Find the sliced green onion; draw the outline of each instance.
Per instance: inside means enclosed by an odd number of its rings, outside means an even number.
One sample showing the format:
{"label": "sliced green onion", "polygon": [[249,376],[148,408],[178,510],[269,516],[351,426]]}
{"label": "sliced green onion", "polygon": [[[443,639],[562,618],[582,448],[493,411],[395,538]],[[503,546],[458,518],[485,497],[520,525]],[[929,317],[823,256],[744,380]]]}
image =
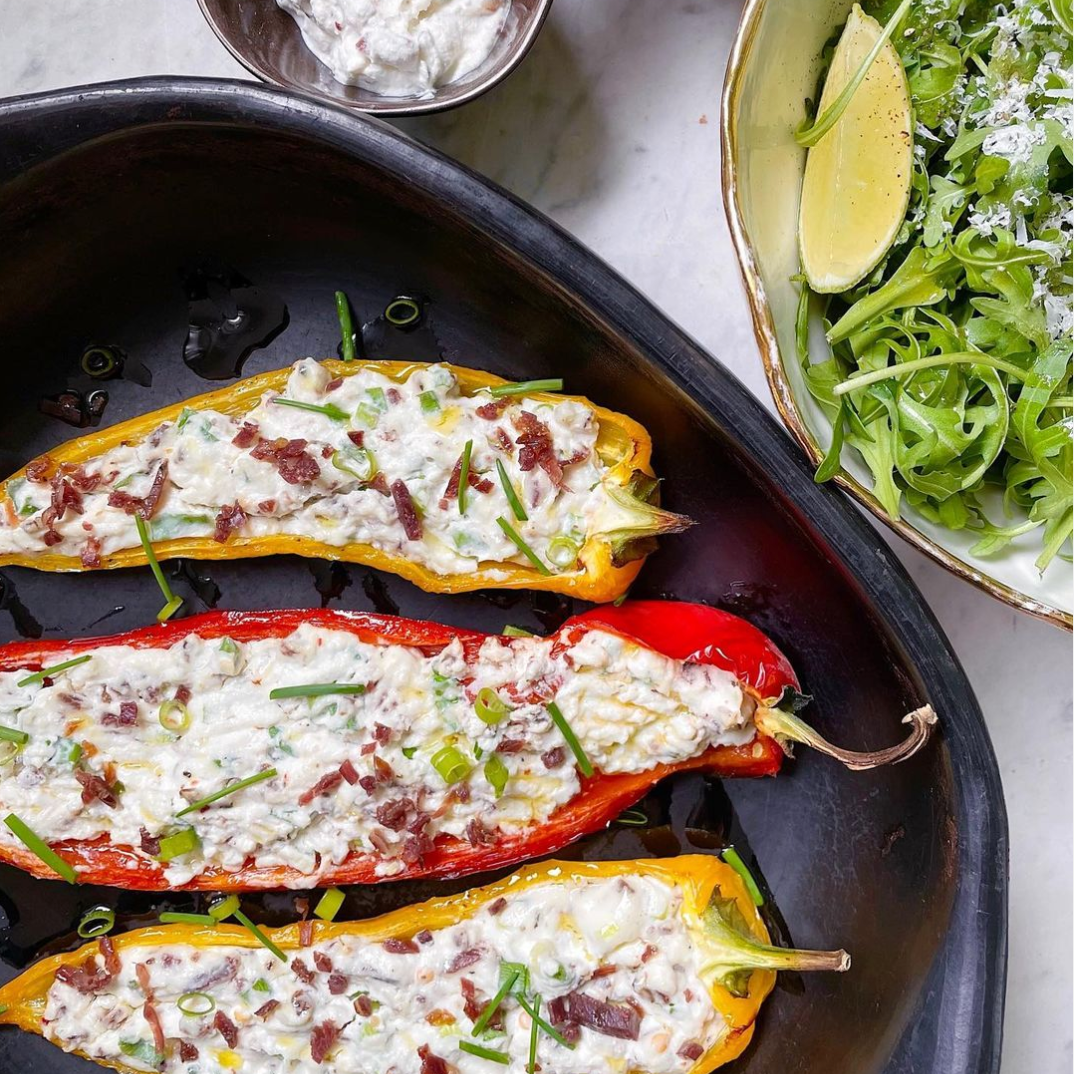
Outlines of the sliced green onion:
{"label": "sliced green onion", "polygon": [[379,415],[377,409],[367,402],[362,402],[356,408],[354,417],[358,421],[365,425],[370,429],[374,428],[378,425]]}
{"label": "sliced green onion", "polygon": [[91,909],[84,914],[77,927],[77,935],[83,939],[90,939],[107,934],[115,925],[115,912],[110,908],[101,906]]}
{"label": "sliced green onion", "polygon": [[535,1004],[531,1006],[524,996],[517,996],[518,1002],[539,1028],[558,1043],[567,1048],[573,1050],[574,1045],[566,1040],[558,1031],[543,1018],[539,1016],[538,1012],[540,997],[537,997]]}
{"label": "sliced green onion", "polygon": [[50,678],[63,671],[86,662],[92,659],[92,654],[85,654],[46,668],[31,674],[17,682],[17,686],[21,688],[41,682],[46,678]]}
{"label": "sliced green onion", "polygon": [[528,516],[513,486],[501,460],[497,458],[495,462],[499,478],[506,498],[516,519],[520,521],[528,521]]}
{"label": "sliced green onion", "polygon": [[495,1014],[500,1005],[509,993],[514,985],[517,971],[503,981],[500,988],[483,1010],[472,1026],[471,1035],[477,1037],[485,1029]]}
{"label": "sliced green onion", "polygon": [[286,962],[286,957],[281,949],[256,925],[250,919],[242,910],[236,910],[233,915],[244,927],[248,929],[261,944],[280,960]]}
{"label": "sliced green onion", "polygon": [[236,895],[232,894],[211,903],[209,910],[209,915],[214,921],[221,922],[235,913],[235,911],[241,908],[241,903]]}
{"label": "sliced green onion", "polygon": [[16,815],[12,813],[5,818],[4,822],[11,832],[34,854],[46,865],[70,884],[77,884],[77,874],[74,868],[49,847],[50,846]]}
{"label": "sliced green onion", "polygon": [[529,969],[524,963],[501,961],[499,968],[499,983],[511,982],[510,993],[516,995],[525,995],[529,990]]}
{"label": "sliced green onion", "polygon": [[270,691],[269,700],[275,700],[304,697],[317,697],[337,694],[360,695],[366,692],[367,686],[363,684],[347,683],[321,683],[299,685],[277,688]]}
{"label": "sliced green onion", "polygon": [[495,386],[489,389],[489,394],[496,397],[519,395],[535,392],[552,392],[561,391],[564,383],[562,378],[548,378],[517,382],[511,382]]}
{"label": "sliced green onion", "polygon": [[368,395],[375,410],[381,413],[385,412],[388,408],[388,402],[385,390],[381,387],[377,386],[366,390],[366,394]]}
{"label": "sliced green onion", "polygon": [[209,915],[191,913],[166,911],[159,914],[159,921],[164,924],[185,924],[209,926],[214,926],[219,923]]}
{"label": "sliced green onion", "polygon": [[325,891],[313,911],[315,916],[324,921],[333,921],[344,903],[345,895],[340,889],[332,887]]}
{"label": "sliced green onion", "polygon": [[405,327],[414,323],[421,317],[421,309],[417,302],[407,296],[398,296],[392,300],[384,310],[384,316],[387,321],[397,327]]}
{"label": "sliced green onion", "polygon": [[158,621],[163,622],[170,618],[181,606],[184,600],[174,594],[161,568],[151,543],[145,521],[139,514],[135,514],[134,519],[139,538],[148,563],[166,601],[165,605],[157,615]]}
{"label": "sliced green onion", "polygon": [[741,878],[754,905],[760,907],[764,905],[764,898],[752,874],[734,847],[729,847],[721,852],[721,857]]}
{"label": "sliced green onion", "polygon": [[429,414],[439,412],[441,408],[439,400],[434,391],[422,391],[419,396],[419,401],[422,412]]}
{"label": "sliced green onion", "polygon": [[505,1065],[510,1065],[510,1057],[508,1053],[496,1050],[479,1045],[465,1040],[459,1042],[460,1050],[471,1055]]}
{"label": "sliced green onion", "polygon": [[521,637],[535,637],[534,633],[526,629],[515,625],[507,624],[501,632],[502,636],[523,638]]}
{"label": "sliced green onion", "polygon": [[83,746],[79,743],[66,738],[59,741],[66,743],[66,752],[60,754],[60,759],[74,766],[81,759],[83,752]]}
{"label": "sliced green onion", "polygon": [[7,741],[0,741],[0,765],[5,765],[13,761],[16,756],[21,752],[21,746],[15,742]]}
{"label": "sliced green onion", "polygon": [[119,1046],[124,1055],[137,1059],[152,1069],[160,1069],[166,1057],[154,1047],[149,1041],[143,1040],[136,1041],[120,1041]]}
{"label": "sliced green onion", "polygon": [[645,827],[648,823],[648,817],[641,809],[627,809],[616,819],[615,823],[625,826],[636,827]]}
{"label": "sliced green onion", "polygon": [[171,699],[163,702],[159,709],[158,718],[160,724],[167,731],[178,734],[184,732],[189,728],[191,721],[191,713],[185,704],[175,699]]}
{"label": "sliced green onion", "polygon": [[401,751],[407,759],[413,759],[413,758],[417,752],[417,747],[412,746],[410,747],[402,747]]}
{"label": "sliced green onion", "polygon": [[263,993],[267,993],[271,991],[269,983],[263,978],[259,978],[251,985],[252,989]]}
{"label": "sliced green onion", "polygon": [[497,723],[514,710],[499,697],[495,690],[489,687],[483,687],[475,697],[474,707],[476,715],[486,724],[493,725]]}
{"label": "sliced green onion", "polygon": [[466,441],[461,457],[459,486],[458,491],[458,505],[460,515],[465,513],[469,482],[471,460],[473,445],[473,439]]}
{"label": "sliced green onion", "polygon": [[332,465],[337,469],[354,477],[362,483],[370,481],[376,476],[377,468],[375,457],[369,449],[351,445],[335,451],[331,457]]}
{"label": "sliced green onion", "polygon": [[493,788],[495,799],[501,797],[509,777],[509,772],[503,761],[498,754],[493,753],[486,762],[484,768],[484,774],[486,779]]}
{"label": "sliced green onion", "polygon": [[554,723],[562,734],[572,752],[583,775],[589,777],[593,775],[594,769],[578,739],[555,702],[549,702],[546,707],[548,712]]}
{"label": "sliced green onion", "polygon": [[465,778],[471,767],[464,754],[454,746],[449,744],[445,746],[432,755],[430,762],[434,768],[447,784],[453,784]]}
{"label": "sliced green onion", "polygon": [[238,654],[239,650],[238,645],[232,638],[224,636],[219,647],[219,651],[232,655]]}
{"label": "sliced green onion", "polygon": [[336,290],[335,295],[336,308],[341,331],[342,357],[344,361],[353,361],[357,358],[355,337],[350,306],[345,292]]}
{"label": "sliced green onion", "polygon": [[238,791],[276,776],[278,771],[274,768],[269,768],[226,786],[222,789],[192,803],[176,813],[176,817],[182,817],[198,810]]}
{"label": "sliced green onion", "polygon": [[166,862],[194,851],[200,847],[200,840],[194,828],[187,828],[161,838],[159,851],[156,856],[160,860]]}
{"label": "sliced green onion", "polygon": [[19,729],[5,726],[0,726],[0,740],[11,742],[17,744],[22,745],[28,742],[30,737],[28,733]]}
{"label": "sliced green onion", "polygon": [[535,1074],[539,1029],[539,1025],[537,1019],[542,1001],[539,995],[535,997],[531,1019],[531,1024],[529,1044],[529,1053],[527,1067],[527,1074]]}
{"label": "sliced green onion", "polygon": [[581,547],[580,543],[572,538],[561,535],[552,539],[548,546],[547,555],[548,560],[555,566],[561,569],[568,569],[575,566]]}
{"label": "sliced green onion", "polygon": [[216,1001],[210,994],[203,992],[186,992],[176,1000],[176,1005],[183,1015],[198,1016],[209,1014],[216,1009]]}
{"label": "sliced green onion", "polygon": [[320,405],[297,400],[286,399],[281,397],[275,397],[270,401],[275,405],[289,407],[322,414],[334,421],[341,422],[347,421],[349,416],[346,412],[333,404]]}
{"label": "sliced green onion", "polygon": [[530,562],[539,573],[545,576],[550,576],[552,572],[547,567],[530,547],[504,517],[497,517],[497,524],[505,535]]}

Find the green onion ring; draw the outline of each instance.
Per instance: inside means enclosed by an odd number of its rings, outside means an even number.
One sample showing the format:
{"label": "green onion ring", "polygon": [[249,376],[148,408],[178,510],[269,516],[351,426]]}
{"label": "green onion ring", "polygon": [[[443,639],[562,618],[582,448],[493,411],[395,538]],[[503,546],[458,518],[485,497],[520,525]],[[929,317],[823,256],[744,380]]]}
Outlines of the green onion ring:
{"label": "green onion ring", "polygon": [[104,906],[98,906],[86,912],[77,926],[77,935],[83,939],[92,939],[107,934],[115,927],[115,914],[113,910]]}
{"label": "green onion ring", "polygon": [[210,994],[203,992],[188,992],[179,997],[176,1001],[176,1005],[184,1015],[193,1016],[207,1015],[216,1009],[216,1001]]}
{"label": "green onion ring", "polygon": [[184,732],[189,728],[191,721],[191,713],[186,705],[176,699],[171,699],[163,702],[160,707],[158,715],[159,722],[165,730],[177,734]]}
{"label": "green onion ring", "polygon": [[421,307],[415,300],[407,296],[398,296],[390,301],[384,311],[384,317],[391,324],[397,327],[405,327],[415,323],[421,318]]}

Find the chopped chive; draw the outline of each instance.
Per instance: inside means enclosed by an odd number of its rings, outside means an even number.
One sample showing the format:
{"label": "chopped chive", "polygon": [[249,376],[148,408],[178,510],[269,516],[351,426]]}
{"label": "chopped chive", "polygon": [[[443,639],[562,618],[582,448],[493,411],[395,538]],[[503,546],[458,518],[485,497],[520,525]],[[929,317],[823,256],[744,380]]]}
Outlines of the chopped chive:
{"label": "chopped chive", "polygon": [[465,1040],[459,1042],[460,1050],[474,1056],[505,1065],[510,1065],[510,1057],[508,1053],[484,1047]]}
{"label": "chopped chive", "polygon": [[396,327],[405,327],[415,323],[421,317],[421,309],[418,303],[412,299],[405,296],[400,296],[393,299],[384,310],[384,316],[387,321]]}
{"label": "chopped chive", "polygon": [[532,1007],[523,996],[517,996],[518,1002],[535,1023],[544,1032],[558,1043],[567,1048],[573,1050],[574,1045],[567,1041],[555,1028],[538,1014],[539,996],[536,1003]]}
{"label": "chopped chive", "polygon": [[542,1000],[539,995],[535,997],[531,1019],[531,1024],[529,1044],[529,1053],[527,1067],[527,1074],[535,1074],[539,1029],[538,1017]]}
{"label": "chopped chive", "polygon": [[474,704],[475,713],[485,724],[492,725],[496,724],[513,711],[511,707],[490,687],[484,687],[477,692]]}
{"label": "chopped chive", "polygon": [[44,678],[50,678],[62,671],[87,662],[92,658],[92,654],[85,654],[46,668],[31,674],[17,682],[17,686],[21,688],[37,683],[43,682]]}
{"label": "chopped chive", "polygon": [[214,921],[221,922],[233,915],[235,911],[241,908],[240,901],[236,895],[231,894],[212,903],[209,908],[209,915]]}
{"label": "chopped chive", "polygon": [[278,771],[274,768],[269,768],[226,786],[222,789],[192,803],[176,813],[176,817],[181,817],[196,811],[238,791],[276,776]]}
{"label": "chopped chive", "polygon": [[499,397],[526,394],[532,392],[561,391],[564,383],[562,378],[547,378],[501,384],[488,389],[490,394],[494,397]]}
{"label": "chopped chive", "polygon": [[407,759],[413,759],[413,758],[417,752],[417,747],[413,746],[409,747],[402,747],[401,751]]}
{"label": "chopped chive", "polygon": [[420,407],[423,413],[431,414],[439,412],[441,408],[439,400],[435,393],[430,390],[420,392],[419,399]]}
{"label": "chopped chive", "polygon": [[362,695],[368,690],[365,684],[343,683],[320,683],[299,685],[277,688],[270,691],[269,700],[276,700],[303,697],[316,697],[337,694]]}
{"label": "chopped chive", "polygon": [[721,857],[740,877],[754,905],[760,907],[764,905],[764,898],[751,872],[734,847],[729,847],[721,852]]}
{"label": "chopped chive", "polygon": [[28,742],[30,737],[28,733],[19,729],[4,726],[0,726],[0,740],[8,741],[14,743],[22,745]]}
{"label": "chopped chive", "polygon": [[326,921],[333,921],[344,903],[345,895],[340,889],[332,887],[326,890],[318,902],[313,912],[316,917]]}
{"label": "chopped chive", "polygon": [[259,978],[251,985],[252,989],[263,993],[267,993],[271,991],[269,983],[263,978]]}
{"label": "chopped chive", "polygon": [[484,768],[484,776],[494,790],[494,797],[498,799],[503,793],[509,777],[509,772],[503,761],[498,754],[493,753],[486,762]]}
{"label": "chopped chive", "polygon": [[552,572],[548,568],[504,517],[497,517],[497,524],[505,535],[530,562],[539,573],[545,576],[550,576]]}
{"label": "chopped chive", "polygon": [[515,625],[507,624],[501,632],[502,636],[521,638],[526,637],[535,637],[534,633],[526,629]]}
{"label": "chopped chive", "polygon": [[5,818],[4,823],[19,840],[46,865],[70,884],[77,884],[77,874],[74,868],[49,847],[50,846],[16,815],[12,813]]}
{"label": "chopped chive", "polygon": [[254,924],[242,910],[236,910],[233,916],[246,928],[251,932],[258,941],[276,957],[283,962],[287,961],[286,957],[283,952],[258,926]]}
{"label": "chopped chive", "polygon": [[156,856],[161,861],[168,862],[175,858],[192,852],[200,846],[200,840],[194,828],[187,828],[161,838],[159,851]]}
{"label": "chopped chive", "polygon": [[623,593],[615,599],[612,603],[614,607],[618,607],[622,606],[627,599],[629,595],[629,590]]}
{"label": "chopped chive", "polygon": [[148,563],[160,589],[165,598],[166,603],[157,616],[158,621],[163,622],[172,616],[183,603],[182,599],[174,594],[161,568],[151,543],[145,521],[139,514],[135,514],[134,519],[139,538]]}
{"label": "chopped chive", "polygon": [[556,703],[549,701],[546,708],[554,723],[562,734],[572,752],[583,775],[589,777],[593,775],[594,769],[579,741]]}
{"label": "chopped chive", "polygon": [[447,784],[453,784],[465,778],[471,767],[464,755],[455,746],[448,744],[431,756],[430,763]]}
{"label": "chopped chive", "polygon": [[466,500],[469,483],[470,467],[473,445],[472,438],[465,443],[461,457],[459,486],[458,491],[458,506],[460,514],[465,514]]}
{"label": "chopped chive", "polygon": [[91,939],[106,934],[111,931],[115,924],[115,914],[113,910],[107,907],[97,907],[85,912],[77,928],[77,935],[83,939]]}
{"label": "chopped chive", "polygon": [[297,400],[286,399],[281,397],[275,397],[270,401],[275,405],[289,407],[322,414],[334,421],[340,422],[347,421],[349,414],[333,404],[320,405]]}
{"label": "chopped chive", "polygon": [[342,357],[344,361],[353,361],[357,358],[355,337],[350,307],[346,294],[342,291],[335,291],[336,310],[340,325],[342,345]]}
{"label": "chopped chive", "polygon": [[512,988],[518,975],[516,971],[512,971],[503,982],[497,992],[483,1010],[472,1026],[471,1035],[476,1037],[485,1029],[495,1014],[497,1010]]}
{"label": "chopped chive", "polygon": [[182,1014],[190,1016],[199,1016],[211,1013],[216,1007],[216,1001],[210,994],[203,992],[186,992],[176,1000],[176,1005]]}
{"label": "chopped chive", "polygon": [[159,921],[164,924],[184,924],[214,926],[219,923],[209,915],[167,911],[159,914]]}
{"label": "chopped chive", "polygon": [[501,460],[497,458],[495,462],[499,478],[506,498],[516,519],[520,521],[528,521],[528,516],[516,493],[504,466]]}

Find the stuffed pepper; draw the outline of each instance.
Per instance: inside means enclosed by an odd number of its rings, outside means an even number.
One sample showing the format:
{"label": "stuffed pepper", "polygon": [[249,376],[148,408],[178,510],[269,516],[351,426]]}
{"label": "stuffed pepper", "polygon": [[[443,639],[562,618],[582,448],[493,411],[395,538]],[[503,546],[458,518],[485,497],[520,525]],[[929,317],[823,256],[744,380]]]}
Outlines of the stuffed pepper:
{"label": "stuffed pepper", "polygon": [[487,587],[547,589],[597,601],[614,599],[627,589],[658,534],[683,529],[690,521],[652,505],[657,483],[650,470],[650,437],[638,423],[587,401],[548,392],[561,381],[510,383],[487,373],[445,365],[307,360],[75,440],[33,461],[5,482],[0,493],[0,562],[56,571],[120,567],[179,556],[213,560],[287,553],[361,563],[401,575],[431,592],[457,592]]}
{"label": "stuffed pepper", "polygon": [[230,925],[163,925],[103,939],[41,962],[0,990],[1,1022],[15,1025],[116,1070],[196,1074],[223,1071],[346,1074],[480,1074],[500,1068],[520,1074],[552,1069],[560,1074],[704,1074],[740,1055],[752,1037],[758,1011],[780,969],[845,971],[850,960],[844,951],[799,951],[774,947],[739,875],[714,857],[686,856],[664,860],[582,863],[550,862],[528,868],[495,884],[356,923],[321,923],[270,930]]}
{"label": "stuffed pepper", "polygon": [[548,637],[493,635],[379,615],[324,610],[210,614],[109,638],[11,644],[0,654],[0,858],[39,875],[142,889],[303,888],[321,884],[469,874],[547,853],[609,823],[667,773],[695,768],[721,775],[775,774],[787,741],[803,741],[836,755],[853,767],[868,767],[909,756],[925,742],[934,718],[927,707],[911,715],[911,733],[901,745],[871,755],[832,748],[797,716],[797,682],[787,661],[764,635],[740,619],[708,607],[672,602],[640,602],[586,612]]}

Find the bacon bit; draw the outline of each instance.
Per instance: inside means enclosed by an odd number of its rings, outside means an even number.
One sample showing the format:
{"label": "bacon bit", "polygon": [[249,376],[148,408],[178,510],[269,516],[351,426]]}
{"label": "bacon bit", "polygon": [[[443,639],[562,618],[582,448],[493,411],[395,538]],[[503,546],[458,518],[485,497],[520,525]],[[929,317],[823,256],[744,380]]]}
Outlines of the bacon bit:
{"label": "bacon bit", "polygon": [[436,1008],[428,1013],[424,1019],[431,1025],[438,1027],[453,1025],[456,1021],[455,1016],[448,1011],[442,1008]]}
{"label": "bacon bit", "polygon": [[442,1058],[432,1053],[428,1045],[422,1045],[417,1049],[421,1062],[420,1074],[449,1074],[450,1069],[448,1063]]}
{"label": "bacon bit", "polygon": [[394,832],[402,831],[406,826],[409,813],[413,810],[414,804],[411,799],[405,797],[386,802],[377,807],[375,814],[377,821],[384,827]]}
{"label": "bacon bit", "polygon": [[424,929],[415,935],[414,939],[420,944],[425,945],[432,941],[434,935],[428,929]]}
{"label": "bacon bit", "polygon": [[563,487],[563,472],[555,454],[551,434],[547,426],[528,411],[522,410],[513,421],[520,434],[516,441],[521,447],[518,458],[520,469],[525,472],[533,470],[535,466],[540,466],[548,475],[554,486]]}
{"label": "bacon bit", "polygon": [[[647,944],[641,956],[641,963],[647,963],[657,952],[657,948],[651,944]],[[689,1002],[690,997],[687,998]]]}
{"label": "bacon bit", "polygon": [[[464,1014],[472,1021],[476,1021],[481,1015],[487,1005],[487,1000],[482,992],[478,991],[472,979],[468,977],[463,977],[460,982],[460,986],[463,999]],[[490,1029],[502,1029],[502,1010],[498,1009],[488,1024]]]}
{"label": "bacon bit", "polygon": [[478,948],[469,948],[458,953],[448,966],[446,970],[447,973],[455,973],[480,961],[483,952]]}
{"label": "bacon bit", "polygon": [[262,1020],[266,1019],[280,1006],[279,1001],[272,998],[255,1011],[255,1016],[261,1018]]}
{"label": "bacon bit", "polygon": [[101,563],[101,543],[97,538],[90,536],[83,544],[80,553],[81,562],[83,567],[87,569],[94,569],[100,567]]}
{"label": "bacon bit", "polygon": [[25,473],[28,480],[34,483],[45,484],[49,483],[49,475],[53,466],[53,461],[49,455],[45,455],[40,458],[33,461],[28,464],[25,469]]}
{"label": "bacon bit", "polygon": [[101,482],[102,475],[98,473],[90,474],[85,471],[84,467],[80,465],[62,464],[59,471],[78,489],[83,492],[93,492]]}
{"label": "bacon bit", "polygon": [[344,382],[344,378],[340,377],[332,380],[325,385],[325,392],[331,392],[337,390]]}
{"label": "bacon bit", "polygon": [[358,784],[370,797],[374,793],[377,783],[376,779],[370,775],[359,777]]}
{"label": "bacon bit", "polygon": [[314,936],[314,922],[311,920],[304,920],[299,923],[298,930],[299,943],[301,947],[306,948],[312,945]]}
{"label": "bacon bit", "polygon": [[45,545],[50,547],[61,542],[63,540],[62,536],[54,529],[49,528],[43,535],[42,539]]}
{"label": "bacon bit", "polygon": [[486,827],[480,819],[474,818],[468,824],[466,830],[466,838],[473,847],[494,845],[497,841],[494,832]]}
{"label": "bacon bit", "polygon": [[197,1048],[193,1043],[186,1041],[179,1041],[178,1047],[179,1051],[179,1058],[181,1062],[191,1062],[196,1061],[199,1057],[199,1052]]}
{"label": "bacon bit", "polygon": [[575,465],[587,459],[590,454],[590,449],[586,448],[579,448],[573,455],[565,459],[559,460],[560,466],[565,469],[570,466]]}
{"label": "bacon bit", "polygon": [[310,899],[299,896],[294,898],[294,906],[296,911],[304,922],[309,915],[310,907]]}
{"label": "bacon bit", "polygon": [[356,447],[362,447],[364,444],[364,438],[365,434],[363,430],[351,430],[346,433],[348,438]]}
{"label": "bacon bit", "polygon": [[568,1018],[567,1006],[565,997],[554,997],[549,1003],[547,1010],[550,1023],[554,1025],[559,1025],[566,1022]]}
{"label": "bacon bit", "polygon": [[413,540],[421,540],[423,532],[422,522],[417,513],[409,490],[402,479],[395,479],[390,486],[391,494],[394,500],[397,514],[408,539]]}
{"label": "bacon bit", "polygon": [[373,1012],[373,1006],[369,996],[364,994],[357,997],[354,1001],[354,1006],[356,1013],[363,1017],[369,1017]]}
{"label": "bacon bit", "polygon": [[496,746],[497,752],[511,754],[519,752],[525,748],[526,744],[524,740],[518,739],[504,739]]}
{"label": "bacon bit", "polygon": [[350,785],[354,785],[359,782],[359,776],[352,763],[348,758],[340,765],[339,772],[343,779]]}
{"label": "bacon bit", "polygon": [[251,456],[256,459],[273,463],[284,480],[291,484],[298,484],[315,480],[320,475],[320,468],[316,460],[306,452],[307,441],[303,439],[288,440],[279,438],[272,442],[261,440],[251,451]]}
{"label": "bacon bit", "polygon": [[394,954],[417,954],[419,949],[418,946],[414,941],[409,939],[389,938],[383,942],[383,948],[388,952]]}
{"label": "bacon bit", "polygon": [[190,983],[189,988],[194,991],[205,991],[213,986],[227,982],[235,978],[239,965],[237,957],[228,956],[222,964],[196,978]]}
{"label": "bacon bit", "polygon": [[678,1056],[690,1062],[694,1062],[699,1059],[704,1052],[703,1046],[699,1043],[695,1041],[688,1041],[677,1052]]}
{"label": "bacon bit", "polygon": [[329,445],[322,446],[321,453],[323,459],[331,459],[335,452],[333,448]]}
{"label": "bacon bit", "polygon": [[229,1047],[233,1048],[236,1046],[238,1038],[238,1030],[234,1023],[221,1011],[217,1010],[213,1021],[213,1025],[220,1033]]}
{"label": "bacon bit", "polygon": [[373,730],[373,739],[382,745],[386,745],[390,741],[392,734],[391,728],[380,723],[375,723]]}
{"label": "bacon bit", "polygon": [[[99,967],[94,957],[89,955],[80,966],[63,965],[56,971],[55,978],[73,988],[81,994],[92,994],[102,989],[115,977],[118,967],[113,971],[108,970],[107,957],[104,966]],[[101,940],[102,948],[105,941]]]}
{"label": "bacon bit", "polygon": [[422,863],[425,854],[433,849],[433,841],[424,835],[412,835],[405,840],[400,851],[400,857],[407,865],[417,865]]}
{"label": "bacon bit", "polygon": [[488,913],[492,916],[496,916],[506,908],[507,904],[507,900],[503,897],[499,897],[490,904],[488,908]]}
{"label": "bacon bit", "polygon": [[319,951],[314,953],[313,958],[314,965],[317,970],[321,972],[330,973],[334,967],[330,957]]}
{"label": "bacon bit", "polygon": [[314,1027],[311,1033],[311,1057],[315,1063],[322,1064],[340,1034],[341,1030],[333,1021],[327,1020],[322,1024]]}
{"label": "bacon bit", "polygon": [[373,762],[374,774],[377,783],[389,782],[394,776],[394,772],[389,763],[378,756],[375,756]]}
{"label": "bacon bit", "polygon": [[162,460],[159,464],[149,491],[144,497],[137,497],[121,489],[112,491],[108,498],[108,505],[120,509],[130,515],[138,515],[147,521],[154,515],[159,504],[168,470],[168,460]]}
{"label": "bacon bit", "polygon": [[259,427],[256,423],[248,422],[244,422],[240,429],[231,442],[234,446],[243,449],[250,447],[258,439]]}
{"label": "bacon bit", "polygon": [[113,787],[99,776],[81,769],[76,769],[74,773],[76,779],[82,787],[81,798],[83,804],[88,805],[95,801],[99,801],[108,808],[115,809],[119,801],[118,796]]}
{"label": "bacon bit", "polygon": [[143,852],[152,856],[158,855],[160,851],[160,838],[151,835],[145,827],[140,828],[140,848]]}
{"label": "bacon bit", "polygon": [[391,492],[386,477],[382,472],[378,472],[370,482],[368,482],[367,487],[377,492],[386,497],[390,496]]}
{"label": "bacon bit", "polygon": [[272,514],[275,510],[277,506],[277,501],[271,498],[260,502],[257,505],[260,513],[265,514]]}
{"label": "bacon bit", "polygon": [[64,518],[68,509],[80,516],[83,512],[83,498],[81,492],[65,480],[62,474],[57,474],[51,481],[52,492],[50,499],[50,506],[42,514],[42,520],[49,529]]}
{"label": "bacon bit", "polygon": [[331,995],[340,995],[347,991],[348,984],[348,979],[345,975],[338,973],[332,973],[328,979],[328,989]]}
{"label": "bacon bit", "polygon": [[497,426],[494,432],[499,447],[507,454],[512,454],[514,449],[514,445],[507,431],[501,426]]}
{"label": "bacon bit", "polygon": [[565,998],[567,1011],[570,1021],[604,1035],[620,1039],[638,1040],[641,1019],[633,1007],[623,1004],[609,1003],[583,993],[575,991],[568,994]]}
{"label": "bacon bit", "polygon": [[[439,501],[440,510],[447,510],[450,502],[458,498],[461,480],[462,454],[454,465],[453,470],[443,494]],[[468,472],[468,485],[484,495],[492,491],[493,485],[491,481],[470,468]]]}
{"label": "bacon bit", "polygon": [[566,754],[564,747],[557,746],[550,749],[541,755],[541,759],[546,769],[553,769],[561,766],[565,762]]}
{"label": "bacon bit", "polygon": [[137,703],[130,701],[120,703],[119,713],[106,713],[101,716],[100,721],[103,726],[126,727],[132,726],[137,722],[138,712]]}
{"label": "bacon bit", "polygon": [[140,963],[135,966],[135,975],[139,985],[147,999],[153,999],[153,991],[151,986],[148,965]]}
{"label": "bacon bit", "polygon": [[301,959],[295,958],[290,965],[290,968],[303,983],[308,984],[313,982],[315,975]]}
{"label": "bacon bit", "polygon": [[302,793],[297,800],[299,805],[308,805],[316,798],[324,795],[338,787],[343,781],[343,774],[338,770],[327,774],[320,779],[308,790]]}
{"label": "bacon bit", "polygon": [[469,477],[469,485],[480,493],[487,494],[493,490],[493,483],[486,477],[471,470]]}
{"label": "bacon bit", "polygon": [[152,1032],[155,1048],[163,1055],[166,1045],[164,1032],[156,1008],[151,1002],[147,1001],[143,1005],[142,1013]]}
{"label": "bacon bit", "polygon": [[510,397],[505,397],[496,398],[476,408],[475,412],[478,416],[487,420],[496,420],[500,415],[511,403]]}
{"label": "bacon bit", "polygon": [[429,822],[432,819],[430,813],[418,810],[411,821],[407,824],[407,830],[412,833],[419,835],[423,833]]}
{"label": "bacon bit", "polygon": [[313,1005],[311,1000],[307,993],[299,991],[292,996],[292,1007],[298,1015],[304,1014],[311,1010]]}
{"label": "bacon bit", "polygon": [[389,403],[393,405],[399,404],[402,400],[401,393],[394,387],[389,387],[386,391],[386,397]]}
{"label": "bacon bit", "polygon": [[375,752],[377,746],[377,742],[370,742],[363,745],[360,750],[360,754],[363,756],[367,756]]}
{"label": "bacon bit", "polygon": [[589,976],[589,980],[595,980],[612,975],[617,971],[615,965],[606,964],[596,968]]}
{"label": "bacon bit", "polygon": [[243,527],[247,520],[247,514],[239,504],[235,503],[231,505],[223,505],[216,517],[213,538],[216,542],[223,544],[227,542],[232,534]]}

